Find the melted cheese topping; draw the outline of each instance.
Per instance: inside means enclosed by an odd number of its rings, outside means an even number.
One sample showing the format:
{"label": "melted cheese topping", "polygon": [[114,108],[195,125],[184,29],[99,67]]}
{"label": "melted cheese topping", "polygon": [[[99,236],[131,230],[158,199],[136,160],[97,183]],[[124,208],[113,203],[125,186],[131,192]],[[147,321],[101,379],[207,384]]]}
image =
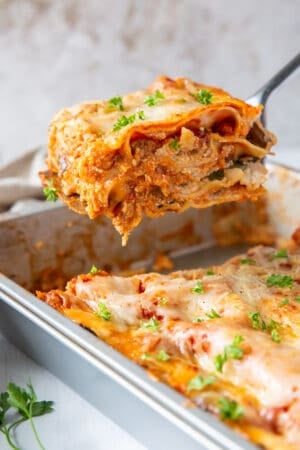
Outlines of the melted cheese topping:
{"label": "melted cheese topping", "polygon": [[[173,80],[166,77],[161,77],[147,89],[123,96],[121,106],[113,107],[110,101],[94,101],[80,104],[63,110],[56,115],[49,128],[48,163],[49,171],[41,175],[46,184],[50,178],[59,195],[71,208],[92,218],[105,214],[113,220],[113,224],[124,237],[124,243],[129,233],[141,221],[143,214],[153,217],[159,216],[170,210],[180,212],[190,207],[200,208],[232,200],[256,199],[263,191],[262,185],[265,178],[265,170],[259,161],[268,153],[275,140],[274,136],[262,127],[259,121],[262,106],[255,107],[233,97],[220,89],[199,84],[185,78]],[[211,95],[211,101],[205,104],[198,101],[198,93],[204,90]],[[155,96],[158,91],[160,96],[151,107],[147,102],[148,95]]]}
{"label": "melted cheese topping", "polygon": [[[237,402],[243,409],[243,415],[236,420],[227,420],[228,424],[245,434],[253,441],[270,449],[299,449],[300,440],[300,248],[291,243],[287,256],[283,256],[274,249],[260,246],[249,251],[247,255],[236,257],[222,266],[212,268],[213,274],[209,275],[205,270],[200,269],[161,275],[153,273],[128,277],[112,276],[102,272],[92,275],[81,275],[69,282],[65,291],[51,291],[45,294],[39,293],[39,297],[76,322],[90,329],[109,344],[146,368],[159,379],[167,383],[192,399],[196,404],[209,410],[216,415],[220,414],[219,400],[224,397]],[[189,389],[189,382],[198,375],[204,377],[213,376],[213,382],[202,389]],[[103,304],[109,313],[109,318],[102,316],[98,306]],[[221,358],[223,362],[221,369],[217,362]],[[158,357],[163,351],[163,359]]]}

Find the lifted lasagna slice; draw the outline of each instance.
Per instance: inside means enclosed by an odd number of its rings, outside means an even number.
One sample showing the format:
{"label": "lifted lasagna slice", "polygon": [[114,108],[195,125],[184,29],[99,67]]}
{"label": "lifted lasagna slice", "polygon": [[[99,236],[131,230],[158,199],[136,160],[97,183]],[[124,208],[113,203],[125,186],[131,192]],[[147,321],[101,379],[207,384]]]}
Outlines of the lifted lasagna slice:
{"label": "lifted lasagna slice", "polygon": [[221,89],[202,85],[185,78],[171,79],[162,76],[147,89],[105,101],[95,101],[81,104],[63,110],[56,115],[49,128],[49,139],[48,172],[42,175],[45,184],[50,182],[60,196],[71,208],[92,218],[102,215],[110,216],[114,225],[122,235],[124,245],[131,230],[138,225],[144,214],[150,217],[160,216],[169,211],[180,212],[190,207],[201,208],[228,201],[255,200],[264,191],[262,186],[266,173],[261,161],[275,142],[274,136],[263,128],[259,120],[262,107],[255,107],[232,97]]}
{"label": "lifted lasagna slice", "polygon": [[38,292],[39,298],[79,324],[92,331],[109,344],[150,371],[155,376],[189,397],[200,407],[211,412],[264,448],[272,450],[300,449],[300,246],[293,242],[290,247],[278,250],[273,248],[260,246],[249,250],[248,254],[235,257],[222,266],[172,273],[168,275],[153,273],[129,277],[113,276],[93,268],[92,273],[78,276],[69,282],[65,291],[55,290],[45,293]]}

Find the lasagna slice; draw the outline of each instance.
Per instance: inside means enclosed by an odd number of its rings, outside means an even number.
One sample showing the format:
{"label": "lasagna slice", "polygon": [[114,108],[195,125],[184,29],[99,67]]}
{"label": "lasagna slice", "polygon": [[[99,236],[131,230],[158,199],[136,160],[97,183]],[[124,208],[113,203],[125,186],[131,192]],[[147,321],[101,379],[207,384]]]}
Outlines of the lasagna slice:
{"label": "lasagna slice", "polygon": [[275,142],[274,136],[263,128],[259,120],[262,106],[255,107],[232,97],[221,89],[202,85],[185,78],[171,79],[161,76],[148,89],[108,100],[83,103],[63,110],[56,115],[49,128],[48,172],[42,174],[43,183],[54,187],[61,199],[77,212],[87,214],[93,219],[100,215],[105,215],[112,219],[113,224],[122,235],[124,245],[131,230],[138,225],[144,214],[150,217],[160,216],[169,211],[180,212],[190,207],[203,208],[228,201],[255,200],[264,191],[262,184],[265,179],[266,171],[261,162]]}
{"label": "lasagna slice", "polygon": [[176,272],[165,275],[153,273],[124,277],[111,275],[95,269],[92,274],[80,275],[69,282],[65,291],[55,290],[45,293],[38,292],[39,298],[85,328],[89,329],[110,345],[145,368],[159,380],[168,384],[190,398],[196,405],[209,411],[262,447],[270,450],[299,449],[300,441],[300,245],[292,242],[288,247],[279,249],[259,246],[249,250],[247,254],[235,257],[223,265],[204,269]]}

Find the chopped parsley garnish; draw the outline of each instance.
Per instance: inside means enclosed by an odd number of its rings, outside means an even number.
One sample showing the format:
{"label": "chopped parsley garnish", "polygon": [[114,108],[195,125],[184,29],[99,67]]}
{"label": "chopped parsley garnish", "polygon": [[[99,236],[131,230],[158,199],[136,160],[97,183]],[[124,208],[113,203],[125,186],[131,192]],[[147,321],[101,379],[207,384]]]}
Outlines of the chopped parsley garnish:
{"label": "chopped parsley garnish", "polygon": [[279,323],[271,319],[269,325],[267,326],[267,330],[270,331],[271,338],[274,342],[279,343],[281,342],[281,339],[278,332]]}
{"label": "chopped parsley garnish", "polygon": [[147,95],[144,100],[144,102],[147,106],[151,107],[156,106],[159,100],[164,99],[165,99],[165,97],[162,92],[161,92],[158,90],[156,90],[154,94]]}
{"label": "chopped parsley garnish", "polygon": [[268,327],[270,329],[274,329],[278,327],[279,326],[278,322],[277,322],[272,319],[271,319],[269,324]]}
{"label": "chopped parsley garnish", "polygon": [[144,111],[141,110],[136,113],[134,113],[128,116],[122,115],[113,126],[113,131],[118,131],[124,127],[129,125],[130,124],[134,123],[137,118],[141,120],[145,120],[145,116]]}
{"label": "chopped parsley garnish", "polygon": [[266,330],[267,327],[265,322],[261,317],[260,313],[258,312],[249,312],[248,315],[252,322],[252,327],[256,329],[262,328],[260,329],[265,330]]}
{"label": "chopped parsley garnish", "polygon": [[128,116],[122,115],[113,126],[113,131],[117,131],[128,125],[133,123],[136,119],[136,114],[134,113]]}
{"label": "chopped parsley garnish", "polygon": [[217,170],[208,175],[209,180],[213,181],[214,180],[222,180],[224,178],[225,172],[224,174],[224,169],[220,169],[218,170]]}
{"label": "chopped parsley garnish", "polygon": [[47,180],[48,185],[43,188],[43,192],[45,196],[47,201],[52,201],[56,202],[58,199],[57,189],[53,187],[53,180]]}
{"label": "chopped parsley garnish", "polygon": [[278,286],[283,288],[286,287],[292,288],[293,286],[293,280],[290,276],[286,275],[276,274],[272,274],[272,275],[268,277],[266,281],[268,287]]}
{"label": "chopped parsley garnish", "polygon": [[271,334],[271,338],[274,342],[279,343],[281,342],[281,339],[277,330],[278,329],[272,329]]}
{"label": "chopped parsley garnish", "polygon": [[165,350],[161,349],[156,356],[156,359],[160,361],[168,361],[170,358],[170,356]]}
{"label": "chopped parsley garnish", "polygon": [[269,256],[273,259],[280,258],[288,258],[288,254],[286,249],[281,249],[274,253]]}
{"label": "chopped parsley garnish", "polygon": [[118,109],[123,112],[124,108],[122,100],[122,97],[118,96],[115,96],[108,100],[109,107],[114,109]]}
{"label": "chopped parsley garnish", "polygon": [[139,110],[141,111],[138,111],[138,118],[141,120],[145,120],[146,116],[145,118],[145,114],[143,110]]}
{"label": "chopped parsley garnish", "polygon": [[[252,320],[252,324],[253,328],[258,329],[269,332],[272,340],[277,343],[281,342],[281,339],[278,332],[279,323],[272,319],[271,318],[269,324],[266,324],[266,323],[261,317],[259,312],[248,312],[248,317]],[[279,306],[283,306],[289,302],[290,301],[286,298]]]}
{"label": "chopped parsley garnish", "polygon": [[145,352],[146,353],[143,353],[142,357],[143,361],[145,359],[150,359],[151,358],[151,354],[147,352]]}
{"label": "chopped parsley garnish", "polygon": [[211,311],[210,312],[205,314],[208,318],[213,319],[220,318],[221,316],[214,310],[216,309],[211,309]]}
{"label": "chopped parsley garnish", "polygon": [[215,377],[213,376],[209,376],[205,378],[202,376],[201,375],[197,375],[197,376],[190,380],[188,384],[187,391],[188,392],[190,392],[192,390],[202,390],[207,386],[213,384],[215,381]]}
{"label": "chopped parsley garnish", "polygon": [[210,269],[206,271],[206,275],[210,276],[213,275],[214,275],[214,274],[213,270]]}
{"label": "chopped parsley garnish", "polygon": [[257,262],[253,259],[249,258],[244,258],[240,260],[240,264],[244,265],[249,264],[254,264]]}
{"label": "chopped parsley garnish", "polygon": [[224,364],[229,360],[227,359],[240,359],[243,357],[244,353],[242,349],[239,347],[240,343],[245,339],[240,335],[236,335],[232,344],[231,345],[225,346],[223,354],[218,354],[215,358],[214,362],[216,369],[218,372],[222,372]]}
{"label": "chopped parsley garnish", "polygon": [[222,397],[218,402],[218,405],[221,417],[224,420],[236,420],[240,418],[244,413],[244,411],[242,407],[234,400],[230,400],[226,397]]}
{"label": "chopped parsley garnish", "polygon": [[94,275],[100,270],[94,265],[93,264],[89,272],[90,274]]}
{"label": "chopped parsley garnish", "polygon": [[178,151],[179,149],[179,143],[178,139],[175,138],[173,139],[169,142],[169,145],[173,150]]}
{"label": "chopped parsley garnish", "polygon": [[107,308],[105,304],[100,302],[98,305],[98,311],[95,313],[97,317],[99,317],[105,320],[105,321],[109,321],[111,318],[111,313]]}
{"label": "chopped parsley garnish", "polygon": [[199,281],[197,281],[195,285],[191,290],[193,293],[203,294],[204,292],[203,286],[201,282]]}
{"label": "chopped parsley garnish", "polygon": [[212,102],[213,95],[209,90],[205,89],[200,89],[195,95],[196,100],[200,103],[206,105],[211,104]]}
{"label": "chopped parsley garnish", "polygon": [[166,305],[168,302],[168,298],[166,297],[162,297],[160,300],[160,305]]}
{"label": "chopped parsley garnish", "polygon": [[205,320],[199,317],[195,317],[193,320],[193,323],[200,323],[204,321]]}
{"label": "chopped parsley garnish", "polygon": [[282,307],[288,304],[289,303],[289,299],[288,298],[284,298],[286,299],[283,299],[281,303],[280,302],[279,307]]}
{"label": "chopped parsley garnish", "polygon": [[154,332],[158,331],[160,325],[160,321],[159,321],[154,317],[152,317],[149,321],[141,323],[141,327],[149,330],[150,331]]}
{"label": "chopped parsley garnish", "polygon": [[294,297],[296,298],[294,299],[296,302],[300,302],[300,296],[296,296],[298,297]]}

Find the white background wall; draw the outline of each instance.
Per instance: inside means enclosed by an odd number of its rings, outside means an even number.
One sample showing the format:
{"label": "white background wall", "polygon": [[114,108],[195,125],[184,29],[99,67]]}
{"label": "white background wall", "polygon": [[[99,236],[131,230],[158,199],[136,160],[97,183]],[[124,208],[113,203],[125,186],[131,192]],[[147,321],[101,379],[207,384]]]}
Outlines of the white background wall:
{"label": "white background wall", "polygon": [[[79,101],[95,98],[104,98],[146,86],[159,74],[164,73],[173,76],[185,75],[202,82],[220,86],[243,98],[251,94],[277,70],[300,50],[300,0],[209,0],[164,0],[160,1],[126,0],[0,0],[0,163],[7,161],[29,148],[46,141],[47,125],[56,110]],[[282,146],[299,146],[300,90],[300,76],[292,81],[271,99],[269,107],[269,126],[278,136]]]}

